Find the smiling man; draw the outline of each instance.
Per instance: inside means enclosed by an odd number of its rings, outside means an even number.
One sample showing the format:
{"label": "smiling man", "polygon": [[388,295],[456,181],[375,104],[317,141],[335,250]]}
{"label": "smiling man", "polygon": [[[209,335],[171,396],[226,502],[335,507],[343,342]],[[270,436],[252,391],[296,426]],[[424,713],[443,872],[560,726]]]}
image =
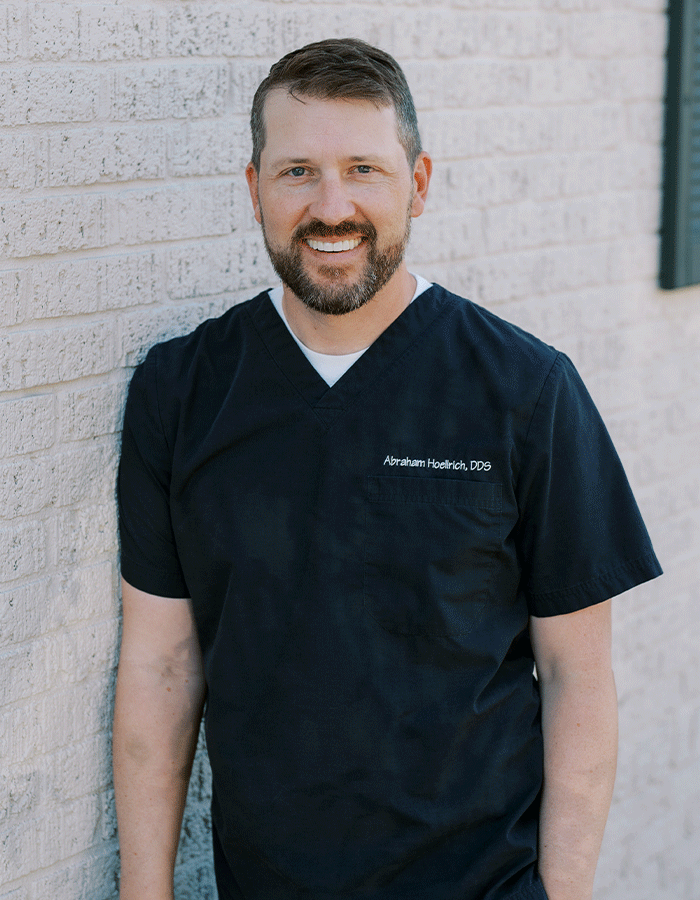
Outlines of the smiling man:
{"label": "smiling man", "polygon": [[[265,99],[266,141],[257,163],[251,162],[246,171],[257,220],[261,223],[268,253],[285,287],[284,304],[298,329],[324,318],[310,315],[307,311],[338,316],[361,309],[375,297],[373,307],[360,313],[363,320],[373,322],[381,308],[381,331],[402,311],[413,292],[413,280],[405,269],[404,254],[410,233],[410,218],[422,213],[431,171],[429,156],[421,152],[411,161],[398,138],[395,108],[365,100],[330,99],[307,96],[300,98],[283,87],[271,90]],[[336,319],[329,326],[334,333],[340,326]],[[356,329],[354,321],[345,330],[351,335]]]}
{"label": "smiling man", "polygon": [[589,900],[611,794],[616,760],[616,700],[610,650],[610,598],[661,573],[609,434],[570,361],[551,347],[408,270],[404,258],[411,222],[425,207],[432,166],[421,146],[411,94],[399,65],[386,53],[355,40],[329,40],[294,51],[278,62],[256,92],[251,117],[253,155],[246,172],[253,208],[281,283],[186,336],[155,346],[133,376],[125,417],[119,489],[124,621],[114,723],[114,770],[122,865],[121,900],[173,900],[173,864],[202,709],[213,776],[212,831],[220,900]]}

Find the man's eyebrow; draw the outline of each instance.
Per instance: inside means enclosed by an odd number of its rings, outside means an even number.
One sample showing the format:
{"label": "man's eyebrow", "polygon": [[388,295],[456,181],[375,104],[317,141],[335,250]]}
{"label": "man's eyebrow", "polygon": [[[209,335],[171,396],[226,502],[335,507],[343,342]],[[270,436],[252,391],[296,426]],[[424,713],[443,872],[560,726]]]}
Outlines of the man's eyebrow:
{"label": "man's eyebrow", "polygon": [[382,161],[386,158],[380,154],[376,153],[370,153],[362,155],[357,155],[349,157],[349,161],[354,162],[377,162]]}
{"label": "man's eyebrow", "polygon": [[[273,160],[271,164],[272,168],[278,168],[290,165],[308,165],[312,164],[312,160],[307,157],[280,157],[279,159]],[[367,162],[377,162],[383,159],[381,155],[374,153],[358,154],[347,157],[347,161],[356,163]]]}
{"label": "man's eyebrow", "polygon": [[309,158],[288,157],[280,157],[270,163],[271,168],[275,169],[282,168],[289,165],[309,165],[311,161]]}

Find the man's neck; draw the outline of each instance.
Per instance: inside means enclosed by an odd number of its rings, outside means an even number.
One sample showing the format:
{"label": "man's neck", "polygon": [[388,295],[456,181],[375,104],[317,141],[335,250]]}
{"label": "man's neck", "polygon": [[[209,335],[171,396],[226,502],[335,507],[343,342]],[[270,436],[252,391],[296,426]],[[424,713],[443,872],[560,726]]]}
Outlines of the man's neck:
{"label": "man's neck", "polygon": [[403,263],[387,284],[367,303],[358,309],[342,315],[331,315],[318,312],[309,308],[285,285],[283,296],[283,308],[290,328],[304,345],[314,351],[334,355],[352,353],[366,348],[407,308],[415,292],[416,281]]}

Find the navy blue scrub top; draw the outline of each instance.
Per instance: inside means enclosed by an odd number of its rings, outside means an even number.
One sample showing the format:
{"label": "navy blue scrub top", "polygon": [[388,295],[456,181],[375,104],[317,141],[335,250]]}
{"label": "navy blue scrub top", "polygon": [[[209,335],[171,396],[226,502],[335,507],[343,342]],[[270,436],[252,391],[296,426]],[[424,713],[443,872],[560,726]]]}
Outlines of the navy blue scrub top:
{"label": "navy blue scrub top", "polygon": [[152,594],[192,598],[207,682],[206,735],[213,776],[213,822],[216,871],[221,900],[329,900],[337,897],[427,900],[545,900],[536,869],[537,820],[542,777],[540,706],[527,617],[559,615],[595,604],[661,573],[619,460],[599,415],[568,358],[470,302],[434,285],[405,310],[331,389],[298,348],[265,292],[201,326],[190,335],[155,346],[133,376],[125,417],[119,487],[122,574],[128,583]]}

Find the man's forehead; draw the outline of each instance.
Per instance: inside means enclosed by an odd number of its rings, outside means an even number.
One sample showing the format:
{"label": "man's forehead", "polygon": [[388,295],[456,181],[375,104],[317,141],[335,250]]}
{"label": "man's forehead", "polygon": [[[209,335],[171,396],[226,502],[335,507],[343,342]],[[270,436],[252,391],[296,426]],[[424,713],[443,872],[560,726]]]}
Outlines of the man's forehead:
{"label": "man's forehead", "polygon": [[[380,106],[366,99],[322,98],[306,95],[291,94],[287,89],[274,89],[267,97],[264,109],[265,147],[274,144],[277,148],[291,144],[298,145],[300,154],[305,155],[313,150],[316,138],[325,138],[331,135],[348,145],[348,151],[359,156],[369,152],[390,151],[391,143],[399,143],[397,116],[392,104]],[[297,153],[293,148],[289,147],[290,154]]]}
{"label": "man's forehead", "polygon": [[275,124],[275,119],[291,116],[295,119],[301,116],[317,113],[321,117],[330,113],[331,110],[337,110],[352,117],[371,116],[391,119],[394,124],[397,120],[394,105],[389,101],[385,103],[379,103],[360,97],[323,97],[291,91],[286,87],[278,87],[271,90],[267,96],[263,108],[265,125]]}

